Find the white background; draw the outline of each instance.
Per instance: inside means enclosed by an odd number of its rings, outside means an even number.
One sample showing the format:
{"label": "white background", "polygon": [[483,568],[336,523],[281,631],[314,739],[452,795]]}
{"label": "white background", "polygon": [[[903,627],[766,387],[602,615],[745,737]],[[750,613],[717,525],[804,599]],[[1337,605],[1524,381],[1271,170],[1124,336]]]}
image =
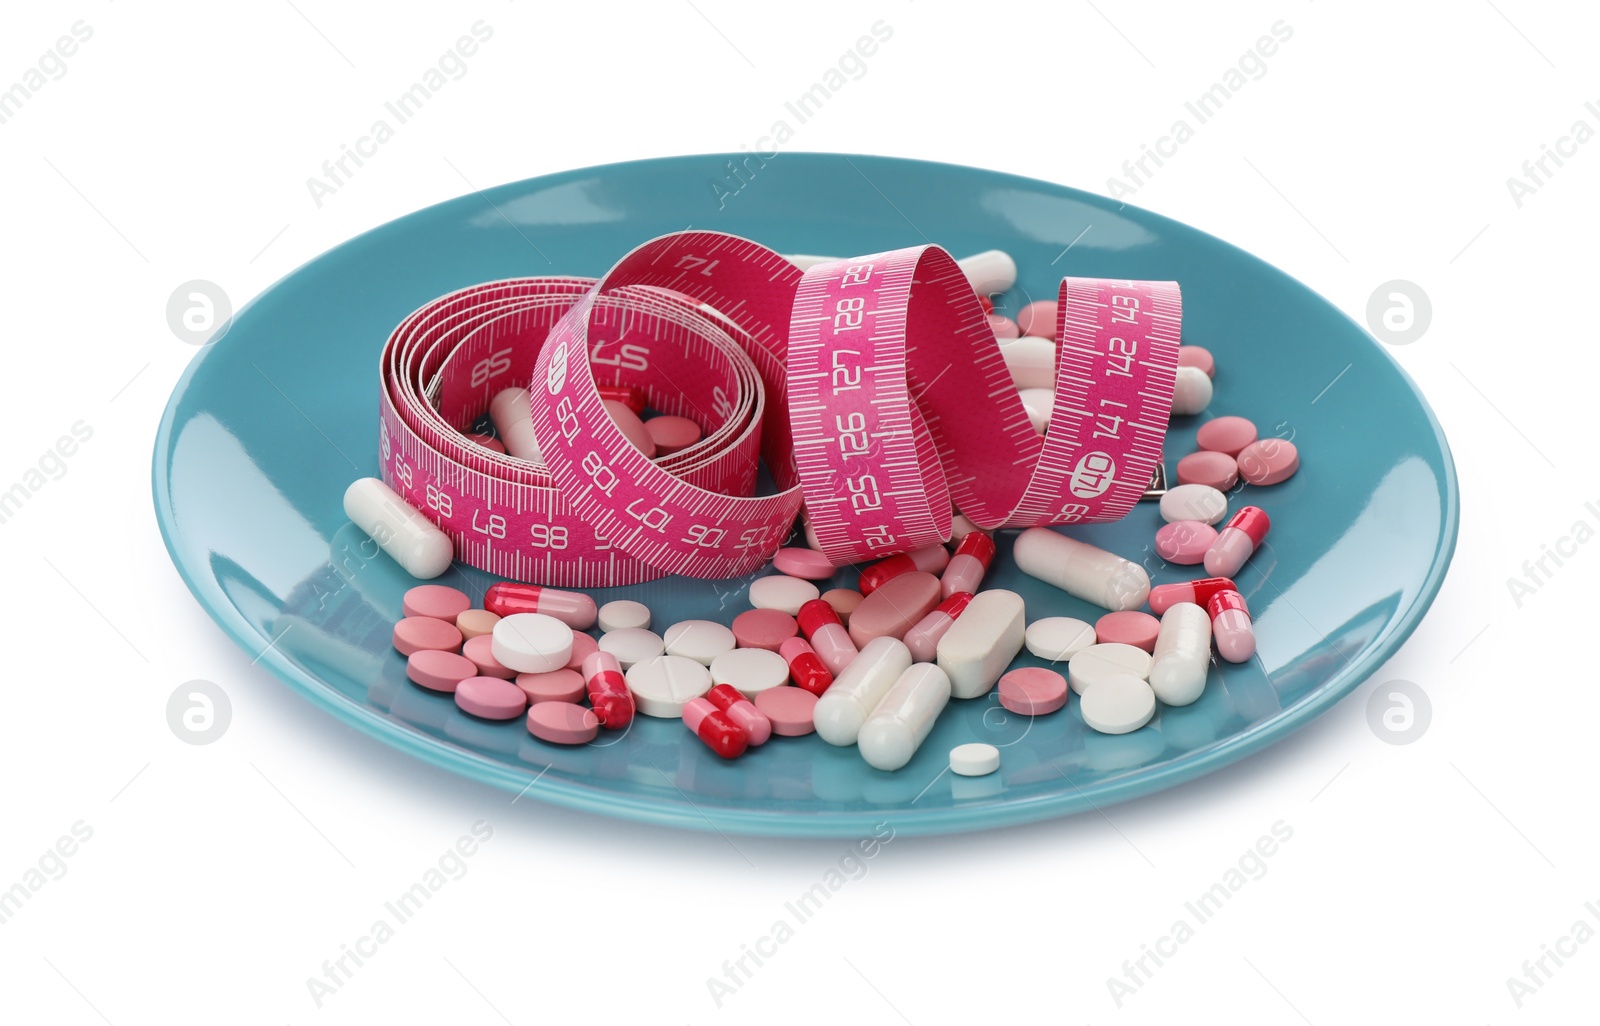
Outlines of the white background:
{"label": "white background", "polygon": [[[611,11],[605,4],[399,3],[112,4],[8,4],[0,31],[0,88],[20,78],[79,19],[94,35],[0,130],[7,383],[0,488],[17,481],[76,420],[95,434],[0,532],[7,592],[0,889],[18,881],[77,821],[94,834],[0,931],[0,1016],[9,1022],[700,1022],[1124,1022],[1575,1021],[1600,998],[1600,942],[1583,944],[1517,1005],[1505,982],[1584,922],[1600,929],[1592,726],[1600,712],[1590,651],[1600,546],[1584,546],[1518,607],[1506,584],[1600,500],[1588,443],[1597,363],[1592,318],[1600,141],[1586,144],[1519,206],[1505,182],[1580,119],[1600,129],[1594,10],[1522,0],[1453,4],[1259,2],[1219,5],[857,3],[785,5],[676,0]],[[1202,781],[1106,812],[983,835],[895,840],[719,1008],[706,988],[846,851],[847,842],[775,842],[641,827],[544,807],[446,777],[339,726],[250,664],[190,599],[161,547],[149,501],[150,446],[162,404],[195,350],[167,330],[166,297],[192,277],[219,282],[238,305],[314,255],[399,214],[481,187],[587,164],[749,146],[878,19],[894,36],[789,145],[977,164],[1098,190],[1280,19],[1294,37],[1131,201],[1215,233],[1279,265],[1358,318],[1380,282],[1409,279],[1432,298],[1433,323],[1419,342],[1394,351],[1441,417],[1458,459],[1463,499],[1461,543],[1441,596],[1409,644],[1369,682],[1294,739]],[[454,81],[320,209],[305,184],[479,18],[495,33]],[[480,818],[494,829],[467,869],[318,1008],[306,984]],[[1119,1008],[1106,986],[1279,820],[1294,832],[1253,880]],[[188,746],[167,727],[167,696],[194,677],[216,681],[232,700],[232,728],[214,745]],[[1368,698],[1392,679],[1416,681],[1430,698],[1432,723],[1414,744],[1388,745],[1367,725]]]}

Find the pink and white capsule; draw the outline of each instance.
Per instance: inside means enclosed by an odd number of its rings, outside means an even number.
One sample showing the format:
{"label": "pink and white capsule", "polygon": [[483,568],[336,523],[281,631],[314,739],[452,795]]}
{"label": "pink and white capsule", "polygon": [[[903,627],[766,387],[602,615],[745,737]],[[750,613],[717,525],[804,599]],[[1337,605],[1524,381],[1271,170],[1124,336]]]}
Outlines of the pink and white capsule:
{"label": "pink and white capsule", "polygon": [[869,595],[889,580],[907,573],[920,572],[938,574],[945,570],[951,560],[950,552],[941,544],[935,544],[884,559],[861,571],[857,589],[863,596]]}
{"label": "pink and white capsule", "polygon": [[1256,645],[1252,621],[1243,596],[1236,591],[1224,590],[1212,595],[1206,607],[1212,622],[1212,630],[1219,655],[1228,661],[1235,663],[1245,662],[1254,654]]}
{"label": "pink and white capsule", "polygon": [[819,598],[805,603],[799,608],[797,618],[798,624],[823,664],[836,679],[858,654],[858,650],[837,613],[828,602]]}
{"label": "pink and white capsule", "polygon": [[731,684],[720,683],[713,686],[705,696],[707,700],[747,733],[750,746],[758,746],[765,743],[771,736],[772,726],[770,719],[763,714]]}
{"label": "pink and white capsule", "polygon": [[948,598],[958,593],[976,593],[994,557],[996,550],[994,543],[988,536],[977,532],[966,535],[958,546],[941,576],[941,590],[943,597]]}
{"label": "pink and white capsule", "polygon": [[1262,543],[1270,529],[1270,519],[1263,509],[1252,506],[1246,506],[1237,511],[1229,520],[1205,555],[1204,565],[1208,574],[1221,577],[1231,577],[1239,571]]}
{"label": "pink and white capsule", "polygon": [[973,594],[968,592],[958,592],[949,596],[908,630],[903,639],[916,662],[927,663],[935,661],[938,643],[973,598]]}

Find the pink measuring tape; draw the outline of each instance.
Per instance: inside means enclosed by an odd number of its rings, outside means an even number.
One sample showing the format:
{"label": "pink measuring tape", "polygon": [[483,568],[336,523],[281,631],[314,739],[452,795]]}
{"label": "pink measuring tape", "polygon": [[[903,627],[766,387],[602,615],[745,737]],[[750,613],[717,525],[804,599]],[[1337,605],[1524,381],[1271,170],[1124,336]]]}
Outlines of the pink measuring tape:
{"label": "pink measuring tape", "polygon": [[[933,245],[819,264],[803,273],[778,253],[739,237],[689,230],[649,241],[627,255],[601,279],[532,278],[473,286],[424,305],[394,330],[383,353],[380,440],[383,479],[452,537],[457,558],[501,577],[580,589],[636,583],[669,574],[722,579],[759,570],[788,535],[803,504],[823,550],[837,564],[890,555],[948,538],[953,505],[982,528],[1107,521],[1124,516],[1145,489],[1160,458],[1176,371],[1181,305],[1176,283],[1066,278],[1061,285],[1055,408],[1046,438],[1034,434],[979,301],[949,253]],[[637,387],[653,409],[700,422],[704,439],[667,457],[651,460],[630,443],[605,410],[600,388]],[[467,441],[465,432],[499,390],[527,385],[541,465],[492,452]],[[765,461],[777,492],[755,496],[757,459]]]}

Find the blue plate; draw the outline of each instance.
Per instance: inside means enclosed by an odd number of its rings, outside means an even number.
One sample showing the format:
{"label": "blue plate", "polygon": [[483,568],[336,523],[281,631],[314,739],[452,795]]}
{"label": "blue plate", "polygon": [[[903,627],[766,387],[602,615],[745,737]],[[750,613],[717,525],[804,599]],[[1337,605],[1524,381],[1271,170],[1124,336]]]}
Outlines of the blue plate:
{"label": "blue plate", "polygon": [[[1359,326],[1304,286],[1241,250],[1172,220],[1055,184],[964,167],[875,157],[787,153],[762,165],[745,153],[679,157],[569,171],[462,197],[383,225],[313,260],[256,298],[188,369],[168,403],[154,447],[154,499],[165,542],[185,582],[219,625],[284,683],[342,720],[444,769],[552,803],[648,822],[768,835],[855,836],[886,819],[902,834],[971,830],[1070,814],[1158,791],[1224,766],[1291,734],[1355,687],[1405,642],[1437,592],[1456,543],[1459,497],[1442,429],[1405,374]],[[814,736],[773,742],[725,764],[675,722],[641,719],[629,733],[570,749],[532,739],[521,722],[487,723],[460,712],[450,699],[410,685],[388,638],[410,580],[343,517],[340,497],[353,477],[377,474],[377,354],[392,326],[429,298],[482,280],[551,273],[597,276],[638,242],[691,225],[743,235],[783,252],[849,255],[936,241],[959,256],[995,247],[1014,255],[1022,276],[1001,311],[1054,294],[1061,275],[1178,280],[1184,295],[1184,341],[1211,348],[1220,367],[1210,411],[1172,424],[1167,463],[1194,449],[1195,427],[1207,415],[1241,414],[1299,446],[1305,466],[1289,482],[1242,496],[1272,514],[1274,534],[1238,579],[1255,615],[1260,651],[1251,663],[1215,665],[1203,699],[1186,708],[1164,708],[1147,728],[1115,738],[1087,730],[1076,707],[1032,721],[1003,712],[994,697],[952,703],[911,765],[894,774],[869,769],[855,750],[833,748]],[[709,582],[675,578],[595,594],[646,601],[660,625],[689,617],[730,621],[744,607],[748,580]],[[1190,568],[1165,565],[1151,550],[1158,510],[1147,501],[1121,522],[1080,529],[1084,540],[1146,562],[1156,583],[1190,579]],[[1099,611],[1018,573],[1005,539],[988,584],[1021,592],[1031,618],[1065,614],[1093,621]],[[949,749],[970,740],[1002,746],[1002,769],[987,778],[958,778],[945,770]],[[466,568],[441,579],[480,597],[492,577]],[[741,187],[730,195],[728,161],[746,161]]]}

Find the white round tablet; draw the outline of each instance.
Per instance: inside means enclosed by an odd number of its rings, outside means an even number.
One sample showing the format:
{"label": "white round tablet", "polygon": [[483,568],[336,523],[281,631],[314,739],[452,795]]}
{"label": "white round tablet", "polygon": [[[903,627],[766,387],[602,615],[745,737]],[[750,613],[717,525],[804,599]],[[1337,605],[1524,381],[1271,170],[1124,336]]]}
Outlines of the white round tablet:
{"label": "white round tablet", "polygon": [[616,658],[624,671],[633,665],[664,654],[664,643],[661,637],[644,628],[620,628],[603,634],[598,641],[599,650],[607,652]]}
{"label": "white round tablet", "polygon": [[770,575],[753,581],[749,590],[749,600],[753,607],[779,610],[794,616],[802,604],[820,597],[820,591],[812,582],[784,575]]}
{"label": "white round tablet", "polygon": [[1120,643],[1092,644],[1071,657],[1068,664],[1068,680],[1073,691],[1081,695],[1094,683],[1110,675],[1130,674],[1142,680],[1148,679],[1152,660],[1151,654],[1134,646]]}
{"label": "white round tablet", "polygon": [[639,713],[660,718],[680,718],[686,703],[705,694],[713,685],[709,670],[699,662],[681,656],[659,655],[636,664],[626,671],[625,680]]}
{"label": "white round tablet", "polygon": [[1210,376],[1198,367],[1181,366],[1177,368],[1170,411],[1173,416],[1193,415],[1202,412],[1209,405],[1214,393],[1214,385]]}
{"label": "white round tablet", "polygon": [[1154,692],[1145,681],[1130,673],[1106,674],[1080,695],[1079,709],[1086,725],[1099,732],[1107,734],[1122,734],[1136,730],[1149,722],[1155,713],[1156,703]]}
{"label": "white round tablet", "polygon": [[1159,513],[1168,524],[1183,521],[1198,521],[1214,526],[1226,516],[1228,509],[1228,498],[1219,490],[1211,486],[1191,483],[1169,488],[1160,500]]}
{"label": "white round tablet", "polygon": [[984,743],[967,743],[952,748],[950,752],[950,768],[952,773],[962,776],[982,776],[995,772],[1000,766],[1000,752],[995,746]]}
{"label": "white round tablet", "polygon": [[710,670],[714,683],[728,683],[748,698],[753,698],[757,693],[789,684],[789,668],[782,656],[775,652],[763,649],[741,648],[720,654],[711,663]]}
{"label": "white round tablet", "polygon": [[537,613],[522,613],[503,617],[494,624],[491,641],[491,653],[502,665],[517,672],[542,673],[560,669],[570,661],[573,645],[573,631],[567,624],[551,616]]}
{"label": "white round tablet", "polygon": [[648,629],[651,622],[651,613],[648,607],[639,602],[630,600],[613,600],[600,606],[597,614],[598,624],[602,632],[631,628],[640,629]]}
{"label": "white round tablet", "polygon": [[1096,632],[1093,626],[1079,619],[1068,617],[1046,617],[1035,621],[1027,626],[1025,633],[1025,644],[1029,652],[1037,657],[1052,661],[1062,661],[1069,660],[1080,651],[1096,643]]}
{"label": "white round tablet", "polygon": [[715,658],[734,649],[737,643],[734,633],[727,626],[708,620],[686,620],[674,624],[666,629],[662,636],[666,653],[693,659],[703,665],[710,666]]}

